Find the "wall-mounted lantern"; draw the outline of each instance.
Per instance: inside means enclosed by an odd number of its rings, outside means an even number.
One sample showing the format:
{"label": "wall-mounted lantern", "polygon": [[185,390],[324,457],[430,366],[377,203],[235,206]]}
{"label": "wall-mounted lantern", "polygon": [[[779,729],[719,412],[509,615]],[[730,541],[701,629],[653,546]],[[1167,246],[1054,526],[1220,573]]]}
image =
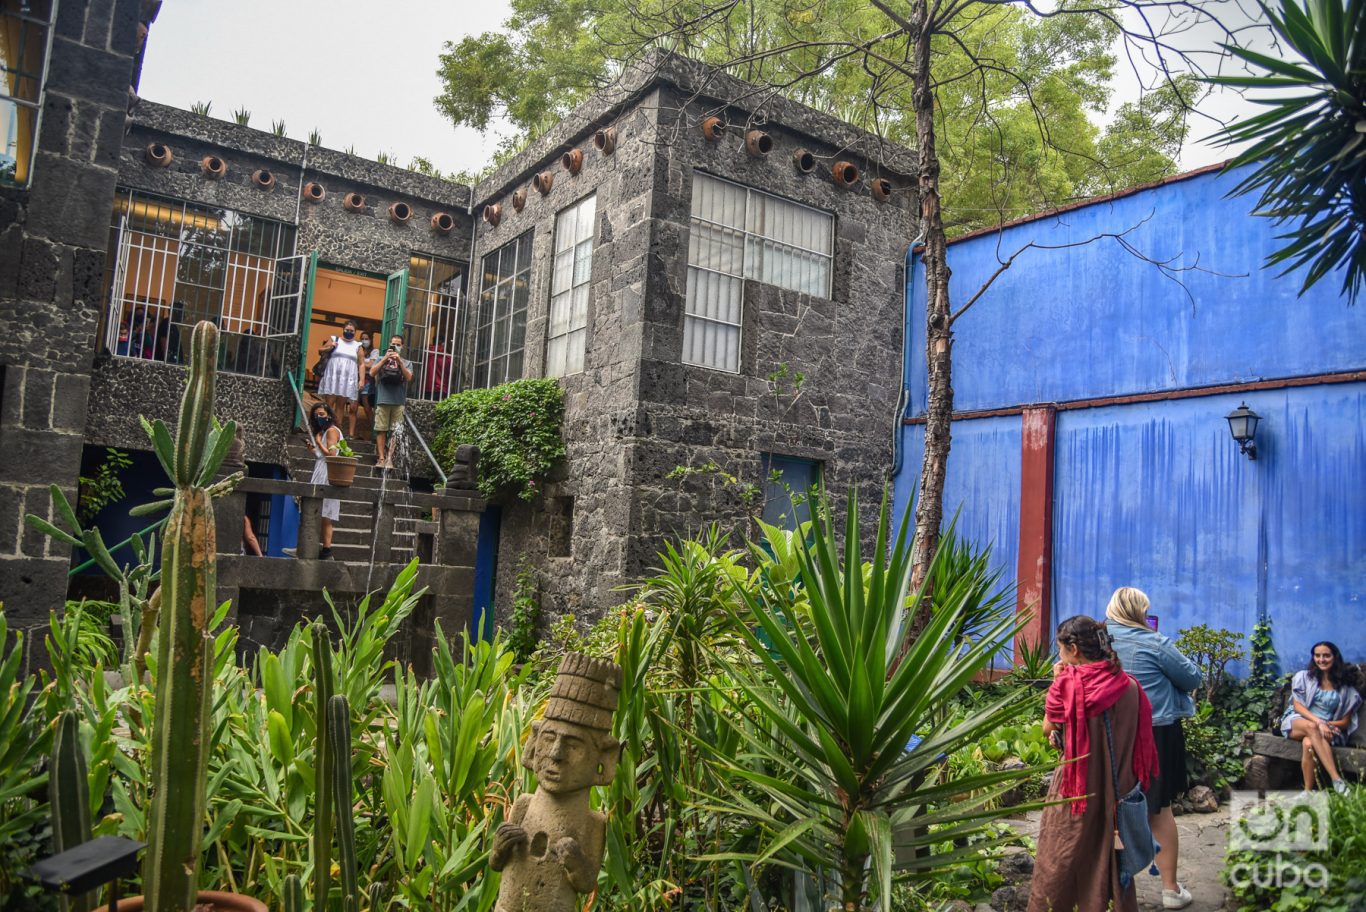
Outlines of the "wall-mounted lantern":
{"label": "wall-mounted lantern", "polygon": [[1260,416],[1249,408],[1245,402],[1226,416],[1233,439],[1239,444],[1240,452],[1250,459],[1256,460],[1257,447],[1254,440]]}

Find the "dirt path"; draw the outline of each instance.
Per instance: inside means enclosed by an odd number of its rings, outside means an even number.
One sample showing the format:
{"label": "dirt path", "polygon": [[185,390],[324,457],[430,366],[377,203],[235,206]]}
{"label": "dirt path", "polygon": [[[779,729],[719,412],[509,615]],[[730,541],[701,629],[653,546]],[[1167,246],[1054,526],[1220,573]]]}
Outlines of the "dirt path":
{"label": "dirt path", "polygon": [[[1229,816],[1226,806],[1214,813],[1181,815],[1177,819],[1180,842],[1180,879],[1195,899],[1186,912],[1222,912],[1225,908],[1227,892],[1220,879],[1227,844]],[[1137,889],[1140,908],[1146,912],[1162,911],[1160,878],[1143,874],[1138,878]],[[1035,837],[1041,812],[1035,812],[1020,820],[1009,821],[1019,832]],[[1025,883],[1020,892],[1027,897],[1028,888]]]}

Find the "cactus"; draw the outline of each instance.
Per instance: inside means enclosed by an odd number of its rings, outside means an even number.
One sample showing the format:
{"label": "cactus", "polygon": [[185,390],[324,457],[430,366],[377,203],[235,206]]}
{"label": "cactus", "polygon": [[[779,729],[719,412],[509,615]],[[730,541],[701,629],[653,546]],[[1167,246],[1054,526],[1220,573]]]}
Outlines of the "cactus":
{"label": "cactus", "polygon": [[[328,736],[328,707],[333,689],[331,658],[331,648],[326,627],[320,620],[311,627],[313,653],[316,739],[315,758],[315,820],[313,840],[314,886],[315,905],[324,910],[330,886],[331,846],[334,790],[331,784],[333,779],[334,756]],[[347,751],[349,757],[349,725],[346,733],[348,737]]]}
{"label": "cactus", "polygon": [[152,729],[148,847],[144,860],[143,879],[147,912],[191,912],[197,893],[211,719],[213,638],[208,627],[216,602],[216,543],[210,482],[236,433],[233,423],[218,428],[212,418],[219,331],[211,322],[200,322],[193,332],[188,380],[173,441],[162,421],[150,426],[155,451],[174,484],[174,498],[162,544],[162,569],[155,712]]}
{"label": "cactus", "polygon": [[[55,852],[64,852],[91,839],[87,774],[87,767],[79,730],[79,716],[75,711],[66,710],[58,717],[50,764],[50,782],[49,789],[52,820],[52,834]],[[94,895],[88,893],[77,897],[62,897],[60,902],[63,912],[87,912],[95,906]]]}
{"label": "cactus", "polygon": [[381,882],[376,881],[371,884],[367,892],[368,905],[367,906],[368,912],[381,912],[385,908],[384,895],[384,889],[385,885]]}
{"label": "cactus", "polygon": [[[282,889],[282,912],[304,912],[304,893],[301,880],[296,874],[290,874],[285,878]],[[326,908],[320,904],[319,909]]]}
{"label": "cactus", "polygon": [[342,912],[359,912],[361,896],[359,892],[353,814],[350,708],[346,695],[336,694],[329,699],[327,706],[327,736],[332,755],[332,788],[334,795],[334,814],[342,892]]}

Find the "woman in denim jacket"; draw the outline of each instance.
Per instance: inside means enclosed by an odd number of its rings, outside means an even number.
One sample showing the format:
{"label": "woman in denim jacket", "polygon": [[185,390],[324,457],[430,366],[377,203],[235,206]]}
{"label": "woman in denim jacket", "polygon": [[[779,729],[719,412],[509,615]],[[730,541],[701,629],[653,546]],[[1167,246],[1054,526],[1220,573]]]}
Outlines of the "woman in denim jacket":
{"label": "woman in denim jacket", "polygon": [[1305,791],[1313,790],[1315,782],[1315,757],[1329,775],[1333,788],[1340,793],[1348,791],[1334,760],[1331,747],[1344,745],[1358,726],[1357,711],[1361,703],[1361,696],[1349,682],[1348,671],[1338,647],[1327,640],[1313,645],[1309,666],[1293,675],[1290,703],[1279,725],[1284,736],[1303,742],[1302,769]]}
{"label": "woman in denim jacket", "polygon": [[1194,702],[1189,694],[1201,685],[1201,675],[1195,664],[1176,649],[1171,639],[1152,630],[1146,622],[1150,601],[1141,590],[1122,586],[1114,592],[1107,606],[1107,626],[1112,636],[1114,649],[1126,669],[1141,685],[1151,701],[1153,714],[1153,729],[1160,769],[1158,780],[1148,792],[1150,819],[1154,837],[1161,847],[1156,862],[1163,881],[1163,909],[1182,909],[1194,900],[1177,879],[1179,854],[1178,833],[1171,807],[1172,801],[1188,789],[1185,742],[1181,719],[1194,715]]}

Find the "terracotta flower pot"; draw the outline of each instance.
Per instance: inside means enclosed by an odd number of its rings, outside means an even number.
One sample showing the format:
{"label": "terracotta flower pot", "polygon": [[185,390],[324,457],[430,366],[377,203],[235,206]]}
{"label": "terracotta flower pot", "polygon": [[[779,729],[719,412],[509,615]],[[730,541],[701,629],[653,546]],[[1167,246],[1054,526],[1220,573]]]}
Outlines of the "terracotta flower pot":
{"label": "terracotta flower pot", "polygon": [[711,116],[704,119],[701,125],[701,130],[705,139],[713,142],[719,140],[725,130],[724,124],[720,118],[715,116]]}
{"label": "terracotta flower pot", "polygon": [[773,140],[768,133],[758,130],[751,130],[746,133],[745,142],[746,150],[750,156],[759,158],[766,157],[773,148]]}
{"label": "terracotta flower pot", "polygon": [[145,161],[153,167],[164,168],[169,166],[173,162],[174,157],[170,149],[164,143],[152,142],[147,145],[144,152]]}
{"label": "terracotta flower pot", "polygon": [[275,186],[276,180],[272,172],[266,169],[258,169],[253,173],[252,178],[253,183],[259,188],[263,190],[270,190]]}
{"label": "terracotta flower pot", "polygon": [[[238,894],[222,891],[200,891],[196,898],[196,908],[211,910],[215,912],[269,912],[268,906],[253,898]],[[139,895],[119,899],[118,905],[119,912],[143,912],[145,905],[144,896]],[[108,906],[100,906],[94,912],[108,912]]]}
{"label": "terracotta flower pot", "polygon": [[532,187],[539,193],[544,196],[551,192],[554,181],[554,173],[547,171],[536,174],[532,180]]}
{"label": "terracotta flower pot", "polygon": [[217,156],[211,155],[206,155],[201,160],[201,169],[206,176],[211,179],[220,179],[226,174],[227,166],[223,159]]}
{"label": "terracotta flower pot", "polygon": [[583,163],[583,154],[581,150],[577,149],[572,149],[567,151],[562,155],[561,162],[563,168],[572,175],[576,175],[581,171]]}
{"label": "terracotta flower pot", "polygon": [[453,230],[454,224],[454,219],[449,213],[443,212],[438,212],[433,214],[430,221],[430,225],[433,231],[443,235],[448,234]]}
{"label": "terracotta flower pot", "polygon": [[891,182],[885,178],[876,178],[870,182],[870,191],[875,200],[879,202],[887,202],[891,195],[893,190]]}
{"label": "terracotta flower pot", "polygon": [[518,189],[512,194],[511,201],[514,211],[521,212],[525,206],[527,197],[527,193],[525,189]]}
{"label": "terracotta flower pot", "polygon": [[795,168],[802,173],[811,173],[816,168],[816,160],[814,155],[808,149],[798,149],[793,152],[792,159]]}
{"label": "terracotta flower pot", "polygon": [[616,148],[617,142],[617,132],[615,128],[609,127],[596,132],[594,136],[594,145],[602,155],[607,156],[613,154]]}
{"label": "terracotta flower pot", "polygon": [[401,202],[395,202],[388,207],[388,215],[391,222],[400,225],[406,224],[411,218],[413,213],[411,208],[408,204]]}
{"label": "terracotta flower pot", "polygon": [[492,227],[496,227],[501,220],[502,214],[502,209],[501,204],[490,204],[485,206],[482,212],[482,219]]}
{"label": "terracotta flower pot", "polygon": [[334,456],[326,456],[328,484],[335,486],[349,486],[353,483],[358,463],[358,457]]}
{"label": "terracotta flower pot", "polygon": [[326,196],[326,190],[322,185],[316,182],[308,182],[303,189],[303,197],[311,203],[320,203]]}
{"label": "terracotta flower pot", "polygon": [[837,186],[848,188],[857,184],[860,178],[860,172],[857,166],[847,161],[840,161],[834,163],[832,167],[832,175]]}
{"label": "terracotta flower pot", "polygon": [[343,202],[343,207],[349,211],[360,211],[364,209],[365,205],[365,198],[361,193],[352,192],[345,195]]}

